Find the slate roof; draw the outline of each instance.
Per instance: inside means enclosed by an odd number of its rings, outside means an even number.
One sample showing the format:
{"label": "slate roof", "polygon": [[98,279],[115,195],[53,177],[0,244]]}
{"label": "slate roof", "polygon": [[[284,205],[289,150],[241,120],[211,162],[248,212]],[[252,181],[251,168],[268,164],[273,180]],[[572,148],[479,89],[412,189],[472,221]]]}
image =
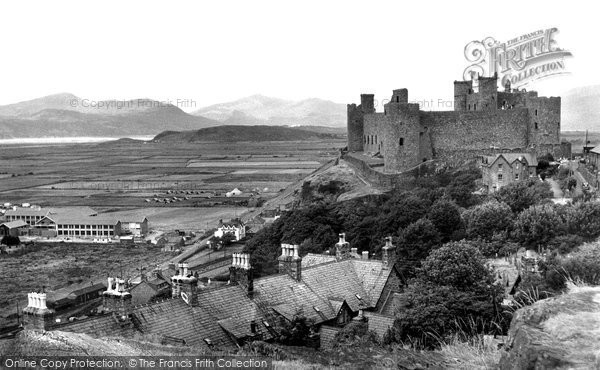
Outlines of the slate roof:
{"label": "slate roof", "polygon": [[133,309],[134,321],[138,330],[145,334],[156,334],[184,340],[187,345],[208,347],[204,339],[208,338],[217,347],[232,347],[234,344],[216,322],[214,318],[207,312],[197,307],[192,307],[187,304],[181,299],[177,298],[151,304],[147,305],[138,306]]}
{"label": "slate roof", "polygon": [[85,333],[95,337],[103,337],[116,336],[131,337],[137,331],[131,326],[123,326],[115,320],[112,314],[107,314],[99,316],[94,316],[83,320],[79,320],[58,324],[52,327],[52,330],[79,333]]}
{"label": "slate roof", "polygon": [[537,166],[537,160],[536,156],[530,153],[501,153],[494,156],[487,156],[488,162],[484,165],[490,166],[501,156],[505,158],[508,163],[511,164],[518,160],[526,160],[528,166]]}
{"label": "slate roof", "polygon": [[15,216],[45,216],[49,214],[49,210],[45,209],[25,208],[17,208],[16,210],[10,209],[6,211],[5,215],[8,216],[10,215]]}
{"label": "slate roof", "polygon": [[51,220],[57,224],[62,225],[66,224],[85,225],[114,225],[118,223],[119,219],[113,216],[109,215],[102,215],[94,216],[88,215],[66,214],[52,214],[45,217]]}
{"label": "slate roof", "polygon": [[335,318],[339,310],[339,301],[346,301],[352,311],[357,311],[361,309],[375,307],[392,269],[383,270],[381,261],[371,260],[347,260],[345,261],[322,264],[302,269],[302,282],[297,281],[286,274],[268,276],[254,281],[254,296],[288,319],[300,313],[318,324]]}
{"label": "slate roof", "polygon": [[381,308],[380,313],[384,315],[391,316],[395,315],[395,313],[399,307],[403,306],[404,305],[403,301],[403,297],[401,293],[398,293],[394,292],[391,297],[389,297],[384,306]]}
{"label": "slate roof", "polygon": [[598,146],[594,147],[594,148],[590,150],[591,153],[600,154],[600,146]]}
{"label": "slate roof", "polygon": [[5,226],[10,229],[24,227],[28,226],[27,222],[26,222],[22,220],[16,220],[14,221],[6,222],[1,224],[0,226]]}
{"label": "slate roof", "polygon": [[364,316],[368,318],[368,330],[372,330],[382,338],[386,334],[387,330],[393,326],[395,319],[393,316],[388,316],[370,312],[365,312]]}
{"label": "slate roof", "polygon": [[312,266],[321,264],[336,261],[335,256],[330,255],[318,254],[308,253],[306,256],[302,257],[302,267],[304,268]]}
{"label": "slate roof", "polygon": [[251,321],[254,320],[260,333],[263,333],[263,339],[270,339],[272,336],[264,325],[265,318],[259,307],[246,294],[244,288],[238,285],[231,285],[218,288],[199,291],[198,300],[198,307],[209,313],[214,317],[216,322],[225,330],[238,339],[242,339],[246,337],[251,337],[254,335],[251,331]]}

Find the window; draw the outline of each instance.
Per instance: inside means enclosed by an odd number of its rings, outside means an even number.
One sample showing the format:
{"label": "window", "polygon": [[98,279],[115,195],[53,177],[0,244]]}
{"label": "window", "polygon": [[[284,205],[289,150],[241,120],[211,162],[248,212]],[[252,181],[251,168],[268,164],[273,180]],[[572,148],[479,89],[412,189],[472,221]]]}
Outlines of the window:
{"label": "window", "polygon": [[535,127],[536,131],[538,128],[538,124],[539,123],[535,122]]}
{"label": "window", "polygon": [[397,96],[397,101],[395,102],[399,102],[399,96]]}
{"label": "window", "polygon": [[471,110],[471,104],[468,105],[468,110]]}
{"label": "window", "polygon": [[476,111],[477,110],[477,106],[476,102],[473,106],[473,110]]}
{"label": "window", "polygon": [[399,140],[399,145],[402,146],[404,145],[404,138],[401,137]]}
{"label": "window", "polygon": [[503,164],[501,163],[499,163],[498,166],[498,171],[501,172],[502,172],[503,168]]}
{"label": "window", "polygon": [[502,174],[498,174],[497,176],[498,180],[498,182],[502,182],[503,180],[503,176]]}
{"label": "window", "polygon": [[517,180],[518,182],[519,178],[519,174],[517,174],[519,173],[515,174],[515,180]]}
{"label": "window", "polygon": [[538,116],[538,111],[539,110],[535,109],[535,116]]}

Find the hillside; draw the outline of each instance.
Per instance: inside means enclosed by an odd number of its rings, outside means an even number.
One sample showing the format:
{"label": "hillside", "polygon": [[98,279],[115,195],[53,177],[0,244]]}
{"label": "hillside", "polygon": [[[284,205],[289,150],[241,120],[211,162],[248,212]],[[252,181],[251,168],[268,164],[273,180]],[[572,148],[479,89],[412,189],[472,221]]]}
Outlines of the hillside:
{"label": "hillside", "polygon": [[165,142],[225,142],[248,141],[294,141],[315,140],[337,138],[341,135],[311,131],[306,129],[301,129],[279,126],[268,126],[264,125],[256,126],[232,125],[210,127],[192,131],[165,131],[156,136],[154,140]]}
{"label": "hillside", "polygon": [[201,116],[220,121],[226,124],[251,125],[306,125],[310,126],[314,125],[335,127],[344,126],[346,121],[346,105],[320,99],[312,98],[299,101],[292,101],[258,95],[252,96],[229,102],[212,105],[192,112],[192,114]]}
{"label": "hillside", "polygon": [[110,101],[98,102],[99,107],[91,107],[89,103],[71,94],[59,94],[10,105],[0,106],[0,139],[15,138],[47,137],[104,136],[149,135],[159,133],[166,128],[177,130],[189,130],[218,125],[218,122],[203,117],[190,115],[173,105],[147,99],[138,99],[126,101]]}

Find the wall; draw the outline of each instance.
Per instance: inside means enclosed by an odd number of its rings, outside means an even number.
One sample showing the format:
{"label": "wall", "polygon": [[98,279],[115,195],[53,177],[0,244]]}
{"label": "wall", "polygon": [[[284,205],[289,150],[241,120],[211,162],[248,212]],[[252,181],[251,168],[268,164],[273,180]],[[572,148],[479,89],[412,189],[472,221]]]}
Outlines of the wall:
{"label": "wall", "polygon": [[357,104],[349,104],[347,107],[347,121],[348,143],[348,151],[363,151],[363,114],[360,108],[355,105]]}
{"label": "wall", "polygon": [[528,114],[527,109],[521,109],[486,111],[480,112],[421,112],[421,126],[431,129],[431,138],[435,157],[439,151],[451,150],[457,148],[466,149],[480,149],[492,147],[507,148],[523,148],[527,146],[527,132]]}
{"label": "wall", "polygon": [[529,121],[530,121],[528,142],[532,144],[554,144],[560,142],[560,129],[561,107],[561,97],[532,97],[527,99],[527,105],[529,109]]}

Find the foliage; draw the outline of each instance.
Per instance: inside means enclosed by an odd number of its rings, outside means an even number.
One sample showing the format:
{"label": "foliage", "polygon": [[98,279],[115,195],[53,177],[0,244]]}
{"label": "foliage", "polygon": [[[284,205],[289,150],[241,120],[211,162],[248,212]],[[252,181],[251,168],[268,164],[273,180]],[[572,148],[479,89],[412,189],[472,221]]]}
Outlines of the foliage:
{"label": "foliage", "polygon": [[526,182],[521,181],[511,183],[501,188],[494,194],[494,198],[500,202],[505,203],[509,206],[514,213],[518,213],[536,204],[543,202],[544,200],[552,198],[553,194],[549,183],[535,180],[531,180]]}
{"label": "foliage", "polygon": [[296,315],[291,322],[282,317],[280,319],[278,327],[278,331],[280,335],[278,338],[278,342],[288,345],[294,345],[299,346],[306,345],[312,335],[313,331],[314,322],[301,315]]}
{"label": "foliage", "polygon": [[366,322],[360,322],[352,321],[339,330],[334,339],[334,348],[339,347],[342,345],[346,345],[362,347],[375,345],[379,343],[379,339],[376,333],[368,330],[368,326]]}
{"label": "foliage", "polygon": [[560,206],[546,204],[533,206],[525,210],[519,214],[515,223],[515,228],[514,237],[520,242],[529,245],[536,245],[545,244],[554,237],[560,235],[564,234],[565,225],[559,212]]}
{"label": "foliage", "polygon": [[472,288],[477,284],[489,284],[493,281],[490,277],[490,273],[485,264],[485,258],[476,247],[465,241],[448,243],[438,249],[432,251],[422,264],[420,275],[422,279],[433,284],[451,286],[461,290],[467,290]]}
{"label": "foliage", "polygon": [[482,323],[471,332],[479,332],[492,329],[487,323],[492,322],[498,314],[497,306],[502,296],[503,287],[492,284],[493,278],[492,272],[485,266],[485,259],[475,247],[464,241],[449,243],[431,252],[418,271],[418,275],[408,286],[403,294],[404,304],[398,310],[391,335],[395,341],[402,342],[410,341],[429,348],[439,345],[439,340],[458,332],[465,332],[465,325],[467,321]]}
{"label": "foliage", "polygon": [[428,218],[439,232],[443,241],[451,240],[463,227],[461,215],[459,210],[455,203],[445,199],[440,199],[432,205],[427,216]]}
{"label": "foliage", "polygon": [[15,246],[20,244],[20,240],[18,236],[6,235],[5,235],[0,242],[0,244],[8,246]]}
{"label": "foliage", "polygon": [[479,201],[478,197],[472,194],[476,189],[476,181],[481,178],[481,171],[475,167],[471,167],[469,168],[458,172],[455,175],[446,187],[446,195],[455,201],[459,206],[468,207],[478,203]]}
{"label": "foliage", "polygon": [[434,247],[439,245],[441,241],[441,236],[432,222],[429,219],[423,218],[409,225],[408,225],[406,229],[401,230],[398,242],[398,252],[399,258],[412,261],[418,261],[424,259]]}
{"label": "foliage", "polygon": [[479,239],[490,240],[496,234],[509,231],[512,225],[512,221],[513,215],[510,207],[505,203],[492,200],[474,207],[468,210],[464,213],[464,217],[466,225],[466,234],[468,238],[473,239],[481,238]]}

